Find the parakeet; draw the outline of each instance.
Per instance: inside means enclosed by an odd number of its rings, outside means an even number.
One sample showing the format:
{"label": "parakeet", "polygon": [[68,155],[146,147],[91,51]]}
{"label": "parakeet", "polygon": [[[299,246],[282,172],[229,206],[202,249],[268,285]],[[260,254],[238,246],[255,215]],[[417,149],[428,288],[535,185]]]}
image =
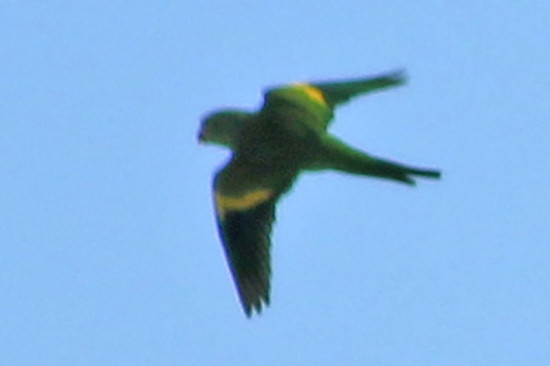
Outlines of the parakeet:
{"label": "parakeet", "polygon": [[417,168],[382,159],[365,153],[346,144],[327,131],[336,107],[356,96],[400,85],[405,82],[404,74],[399,71],[370,77],[332,82],[297,83],[268,89],[265,93],[262,107],[255,112],[232,109],[216,111],[208,115],[202,120],[198,137],[200,142],[222,145],[230,149],[232,153],[230,161],[215,175],[213,196],[219,233],[244,312],[249,318],[254,311],[259,312],[270,302],[270,289],[271,267],[270,261],[271,231],[275,216],[275,207],[278,200],[289,190],[299,174],[305,171],[324,170],[328,169],[342,172],[391,180],[397,182],[413,185],[415,177],[440,178],[440,171]]}

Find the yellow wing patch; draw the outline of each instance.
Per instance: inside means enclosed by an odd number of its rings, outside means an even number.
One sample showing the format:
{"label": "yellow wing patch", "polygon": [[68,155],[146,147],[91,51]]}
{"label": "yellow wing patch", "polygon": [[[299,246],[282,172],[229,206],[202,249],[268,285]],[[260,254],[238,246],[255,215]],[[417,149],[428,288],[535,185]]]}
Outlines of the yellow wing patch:
{"label": "yellow wing patch", "polygon": [[310,99],[322,105],[326,106],[327,102],[322,92],[318,89],[308,84],[302,83],[294,83],[296,84],[292,84],[292,87],[302,92],[307,95]]}
{"label": "yellow wing patch", "polygon": [[274,194],[270,189],[258,189],[256,190],[245,194],[241,196],[225,196],[218,192],[215,195],[217,210],[220,217],[223,220],[227,211],[244,211],[257,206],[266,201]]}

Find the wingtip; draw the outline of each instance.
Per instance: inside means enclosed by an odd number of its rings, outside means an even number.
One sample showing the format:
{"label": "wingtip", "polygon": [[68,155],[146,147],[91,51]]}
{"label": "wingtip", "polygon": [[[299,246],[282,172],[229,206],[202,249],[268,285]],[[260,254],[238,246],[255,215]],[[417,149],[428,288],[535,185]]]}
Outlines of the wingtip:
{"label": "wingtip", "polygon": [[408,74],[405,68],[401,68],[395,70],[388,73],[386,77],[391,80],[397,84],[404,84],[407,82],[408,78]]}
{"label": "wingtip", "polygon": [[243,305],[243,309],[246,316],[246,317],[250,319],[252,315],[252,311],[251,307],[247,305]]}
{"label": "wingtip", "polygon": [[248,303],[242,300],[242,304],[243,310],[247,318],[250,319],[254,314],[258,315],[262,315],[261,314],[264,309],[265,308],[269,306],[269,302],[270,302],[269,296],[265,297],[263,297],[258,299],[257,301],[252,303]]}
{"label": "wingtip", "polygon": [[251,319],[253,314],[255,313],[258,315],[260,315],[262,310],[261,303],[260,305],[256,305],[252,306],[248,305],[243,305],[243,309],[246,317],[249,319]]}

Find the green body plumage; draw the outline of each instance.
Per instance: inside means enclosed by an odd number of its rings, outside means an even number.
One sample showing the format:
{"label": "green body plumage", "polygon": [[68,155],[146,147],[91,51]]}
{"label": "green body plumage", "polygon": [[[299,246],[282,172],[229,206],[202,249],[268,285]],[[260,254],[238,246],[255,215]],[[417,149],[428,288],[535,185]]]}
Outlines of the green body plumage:
{"label": "green body plumage", "polygon": [[294,84],[267,90],[262,108],[256,113],[238,110],[227,110],[215,112],[204,119],[199,134],[199,140],[225,146],[231,149],[233,154],[231,160],[215,177],[214,188],[218,228],[245,313],[250,316],[253,310],[260,312],[263,305],[269,303],[271,269],[270,264],[270,236],[272,224],[275,218],[275,203],[288,190],[300,172],[308,170],[321,170],[330,169],[355,174],[384,178],[408,184],[414,184],[414,177],[440,178],[439,171],[412,167],[374,157],[351,147],[328,133],[327,129],[333,118],[334,108],[357,95],[367,93],[402,84],[405,80],[400,72],[373,77],[341,82]]}

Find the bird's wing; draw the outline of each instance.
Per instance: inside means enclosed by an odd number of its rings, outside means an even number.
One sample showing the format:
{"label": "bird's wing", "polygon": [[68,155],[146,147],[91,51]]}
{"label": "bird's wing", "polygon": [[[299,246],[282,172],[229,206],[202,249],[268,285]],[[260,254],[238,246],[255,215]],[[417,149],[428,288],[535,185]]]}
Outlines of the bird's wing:
{"label": "bird's wing", "polygon": [[[264,96],[264,103],[263,110],[282,110],[296,114],[298,109],[309,112],[310,118],[301,120],[317,130],[324,132],[332,119],[334,110],[337,106],[346,102],[352,98],[361,94],[369,93],[404,84],[406,80],[404,72],[400,71],[397,71],[369,77],[330,82],[297,83],[269,89]],[[286,105],[286,108],[280,108]]]}
{"label": "bird's wing", "polygon": [[275,219],[275,206],[278,199],[292,184],[294,176],[276,175],[262,167],[236,157],[216,175],[214,183],[214,199],[219,233],[224,247],[226,256],[242,305],[247,316],[251,315],[253,311],[260,312],[263,306],[269,304],[271,269],[270,259],[271,233],[272,225]]}
{"label": "bird's wing", "polygon": [[387,88],[401,85],[405,83],[406,79],[405,75],[403,71],[396,71],[392,72],[370,77],[337,82],[325,82],[311,83],[310,85],[320,91],[329,105],[333,108],[348,101],[352,98],[361,94],[365,94],[382,90]]}

